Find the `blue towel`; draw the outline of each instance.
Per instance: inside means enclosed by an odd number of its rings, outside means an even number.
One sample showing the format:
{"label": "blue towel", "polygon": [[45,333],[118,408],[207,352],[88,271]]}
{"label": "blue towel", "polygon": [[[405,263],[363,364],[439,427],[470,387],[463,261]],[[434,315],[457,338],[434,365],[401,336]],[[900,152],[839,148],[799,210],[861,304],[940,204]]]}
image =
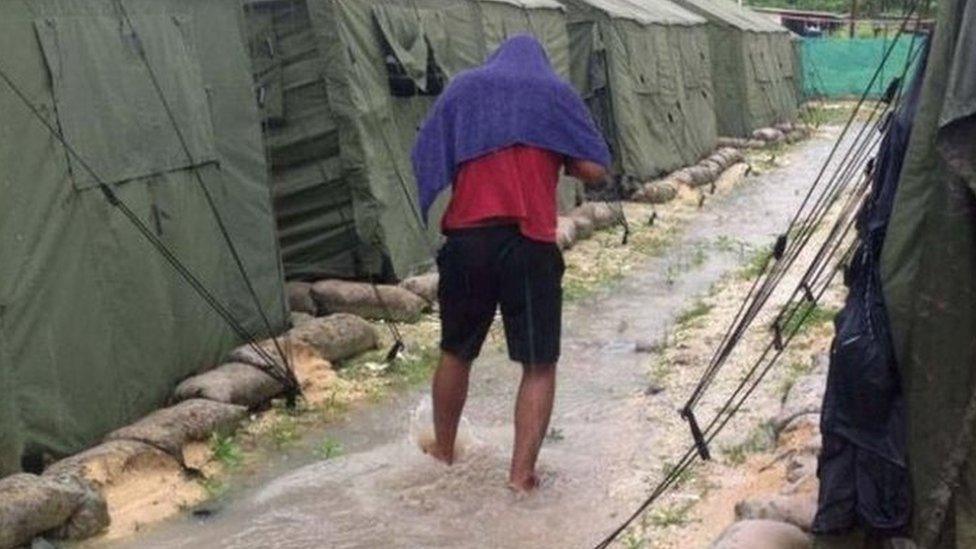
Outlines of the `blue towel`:
{"label": "blue towel", "polygon": [[420,130],[412,155],[421,208],[426,221],[429,209],[439,194],[452,185],[457,169],[462,163],[517,144],[540,147],[572,158],[593,161],[608,168],[611,160],[607,144],[578,93],[553,70],[543,47],[534,37],[520,34],[504,42],[482,66],[459,73],[436,101]]}

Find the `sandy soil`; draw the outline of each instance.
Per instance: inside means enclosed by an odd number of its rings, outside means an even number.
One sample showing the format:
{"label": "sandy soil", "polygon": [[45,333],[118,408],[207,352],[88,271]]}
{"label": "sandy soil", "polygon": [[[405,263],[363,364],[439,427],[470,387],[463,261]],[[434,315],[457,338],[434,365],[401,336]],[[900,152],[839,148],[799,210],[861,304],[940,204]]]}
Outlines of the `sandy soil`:
{"label": "sandy soil", "polygon": [[[838,279],[822,299],[816,322],[806,327],[788,348],[775,367],[729,426],[712,444],[713,461],[698,465],[656,503],[620,540],[623,547],[673,548],[707,547],[734,519],[734,507],[737,502],[757,496],[778,493],[786,484],[788,457],[809,442],[814,435],[813,430],[804,428],[782,435],[779,441],[774,440],[769,424],[779,411],[787,391],[795,379],[811,370],[813,357],[826,352],[833,336],[832,315],[842,305],[843,289]],[[706,364],[751,285],[749,261],[742,272],[729,274],[689,310],[672,335],[669,343],[652,358],[648,373],[652,384],[667,389],[660,396],[668,405],[648,404],[648,414],[668,432],[679,434],[678,440],[662,440],[660,452],[662,459],[679,454],[691,443],[687,427],[676,412],[699,379],[702,364]],[[699,417],[710,417],[770,340],[769,327],[775,314],[799,279],[799,266],[807,265],[816,246],[808,246],[771,300],[729,359],[722,373],[699,406]],[[811,478],[794,487],[799,492],[816,491],[816,478]],[[829,218],[813,241],[822,238],[830,224]],[[649,490],[663,476],[663,472],[649,481]],[[786,153],[780,161],[789,161]]]}

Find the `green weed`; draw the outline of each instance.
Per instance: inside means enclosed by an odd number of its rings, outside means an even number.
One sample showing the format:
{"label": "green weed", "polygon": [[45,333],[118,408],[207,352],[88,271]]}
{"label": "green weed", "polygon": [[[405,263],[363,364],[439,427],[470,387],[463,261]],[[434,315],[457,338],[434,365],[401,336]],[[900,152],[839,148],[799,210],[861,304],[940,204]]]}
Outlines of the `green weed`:
{"label": "green weed", "polygon": [[806,301],[801,305],[793,310],[793,314],[788,317],[786,322],[782,327],[782,333],[786,336],[793,334],[799,335],[812,326],[817,326],[833,320],[838,312],[836,308],[828,308],[822,307],[817,304]]}
{"label": "green weed", "polygon": [[243,462],[243,453],[239,445],[233,437],[229,436],[222,436],[216,432],[211,435],[209,446],[214,459],[218,461],[227,467],[232,468],[238,467]]}
{"label": "green weed", "polygon": [[424,347],[415,354],[406,355],[394,362],[389,369],[389,374],[395,376],[398,382],[408,386],[411,386],[428,380],[436,365],[440,355],[439,350],[435,347]]}
{"label": "green weed", "polygon": [[225,493],[228,487],[220,480],[214,477],[208,477],[198,480],[198,481],[205,491],[210,499],[218,497]]}
{"label": "green weed", "polygon": [[649,522],[654,526],[660,528],[665,528],[671,526],[678,526],[686,524],[690,521],[690,515],[695,503],[694,501],[689,501],[682,503],[678,503],[660,507],[650,512],[648,516]]}
{"label": "green weed", "polygon": [[564,440],[565,436],[562,430],[558,428],[551,428],[545,437],[545,440],[549,442],[558,442]]}
{"label": "green weed", "polygon": [[341,443],[337,440],[331,437],[327,437],[318,447],[316,450],[316,455],[319,459],[326,460],[342,455],[344,449]]}
{"label": "green weed", "polygon": [[771,260],[772,254],[772,248],[766,247],[756,251],[749,257],[744,265],[739,272],[739,277],[744,280],[753,280],[762,274],[767,264]]}
{"label": "green weed", "polygon": [[280,415],[272,426],[270,431],[272,440],[276,447],[280,449],[295,441],[298,437],[298,428],[297,423],[290,415]]}
{"label": "green weed", "polygon": [[785,401],[788,393],[798,379],[810,370],[809,366],[805,363],[801,361],[795,361],[787,364],[785,376],[779,387],[778,393],[781,402]]}
{"label": "green weed", "polygon": [[680,326],[685,326],[697,319],[707,315],[712,310],[713,306],[701,300],[698,300],[689,308],[680,313],[675,322]]}
{"label": "green weed", "polygon": [[[698,478],[696,469],[689,466],[680,472],[672,484],[672,489],[677,489],[690,483],[695,481]],[[675,463],[666,460],[662,465],[662,472],[665,476],[669,475],[675,466]]]}
{"label": "green weed", "polygon": [[762,452],[768,450],[773,447],[775,440],[775,432],[772,422],[764,422],[757,427],[743,442],[722,448],[722,452],[725,457],[727,462],[733,465],[740,465],[746,461],[747,457],[751,454]]}

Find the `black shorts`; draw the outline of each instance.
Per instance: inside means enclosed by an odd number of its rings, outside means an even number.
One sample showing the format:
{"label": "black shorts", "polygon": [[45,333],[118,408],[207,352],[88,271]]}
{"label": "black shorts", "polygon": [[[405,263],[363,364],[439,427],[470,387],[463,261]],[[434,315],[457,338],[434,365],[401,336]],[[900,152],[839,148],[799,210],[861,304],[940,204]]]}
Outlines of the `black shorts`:
{"label": "black shorts", "polygon": [[501,307],[509,355],[511,360],[532,365],[557,363],[560,352],[562,293],[561,282],[565,267],[561,252],[555,244],[535,241],[522,236],[517,227],[507,225],[451,231],[437,258],[440,276],[438,294],[442,327],[441,349],[469,362],[477,357],[493,321],[497,306]]}

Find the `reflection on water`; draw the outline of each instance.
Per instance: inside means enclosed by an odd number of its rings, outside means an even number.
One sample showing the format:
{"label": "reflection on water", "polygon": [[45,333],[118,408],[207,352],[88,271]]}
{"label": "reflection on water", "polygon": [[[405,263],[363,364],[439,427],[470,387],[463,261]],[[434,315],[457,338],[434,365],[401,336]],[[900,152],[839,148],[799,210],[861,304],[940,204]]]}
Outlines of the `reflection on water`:
{"label": "reflection on water", "polygon": [[[326,430],[348,449],[344,456],[277,473],[235,497],[219,514],[204,522],[188,517],[166,524],[121,545],[127,547],[316,548],[439,547],[587,547],[602,538],[649,489],[648,474],[656,475],[675,447],[663,443],[665,436],[687,436],[661,433],[647,415],[646,355],[634,353],[634,342],[658,339],[693,296],[700,294],[741,259],[734,250],[718,250],[691,266],[676,280],[666,274],[674,264],[687,264],[683,251],[725,237],[753,244],[768,244],[786,224],[809,182],[809,169],[825,157],[830,141],[820,138],[801,145],[789,166],[748,181],[732,196],[711,200],[672,250],[646,264],[607,295],[594,296],[567,309],[556,407],[552,423],[555,431],[543,447],[539,465],[544,487],[533,495],[517,496],[505,487],[512,440],[511,418],[520,369],[508,362],[503,352],[491,349],[475,364],[459,445],[461,458],[453,467],[437,463],[418,450],[419,443],[431,436],[429,399],[423,390],[352,414],[348,421]],[[673,406],[683,395],[662,395],[661,406]]]}

